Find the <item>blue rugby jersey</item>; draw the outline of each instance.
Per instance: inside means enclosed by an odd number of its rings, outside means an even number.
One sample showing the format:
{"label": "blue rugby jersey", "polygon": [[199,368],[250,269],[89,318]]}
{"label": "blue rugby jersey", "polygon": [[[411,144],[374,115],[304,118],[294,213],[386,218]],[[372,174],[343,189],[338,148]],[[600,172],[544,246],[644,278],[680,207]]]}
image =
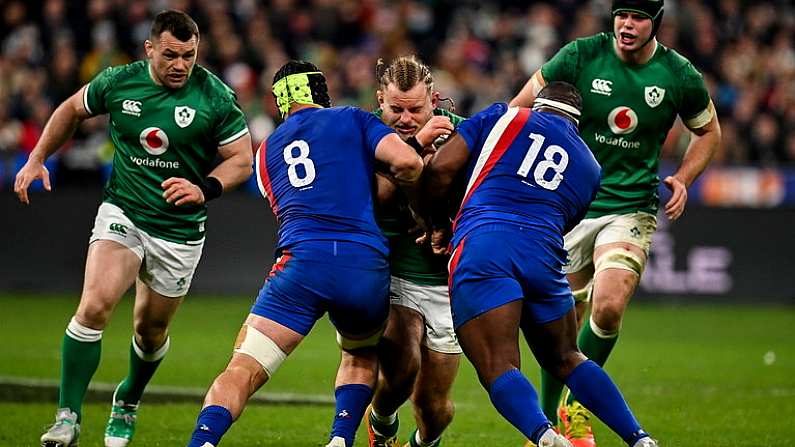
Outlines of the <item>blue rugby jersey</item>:
{"label": "blue rugby jersey", "polygon": [[467,143],[470,153],[467,171],[467,185],[461,207],[454,223],[453,248],[473,229],[486,224],[512,223],[538,230],[562,245],[562,236],[583,218],[598,189],[601,169],[588,147],[580,137],[574,124],[561,116],[547,112],[534,112],[526,108],[509,108],[505,103],[496,103],[459,125],[457,130]]}
{"label": "blue rugby jersey", "polygon": [[311,240],[342,240],[362,243],[387,254],[388,250],[386,240],[374,220],[373,207],[375,149],[382,138],[393,131],[372,114],[354,107],[335,107],[326,109],[314,108],[303,109],[290,115],[261,145],[256,154],[256,173],[260,191],[268,200],[279,224],[277,248],[287,248],[299,242]]}

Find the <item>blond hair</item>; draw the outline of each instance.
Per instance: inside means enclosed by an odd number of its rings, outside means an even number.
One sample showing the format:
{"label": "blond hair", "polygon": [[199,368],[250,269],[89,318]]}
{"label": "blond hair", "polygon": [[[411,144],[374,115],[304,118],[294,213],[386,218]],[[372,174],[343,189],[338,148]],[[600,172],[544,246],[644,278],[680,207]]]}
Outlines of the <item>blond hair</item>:
{"label": "blond hair", "polygon": [[433,90],[433,77],[430,69],[426,64],[422,62],[414,55],[408,56],[401,56],[395,59],[388,65],[383,60],[379,58],[376,65],[376,77],[380,90],[385,90],[390,83],[394,84],[400,91],[407,91],[411,89],[421,82],[425,83],[429,92]]}

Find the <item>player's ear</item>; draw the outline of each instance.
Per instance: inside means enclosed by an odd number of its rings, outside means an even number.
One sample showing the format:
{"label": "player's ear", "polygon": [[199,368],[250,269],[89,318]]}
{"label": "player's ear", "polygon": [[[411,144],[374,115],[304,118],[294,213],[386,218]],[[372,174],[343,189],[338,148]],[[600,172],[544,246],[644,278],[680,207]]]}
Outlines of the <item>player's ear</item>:
{"label": "player's ear", "polygon": [[440,92],[434,90],[431,94],[431,104],[433,108],[436,108],[440,99]]}
{"label": "player's ear", "polygon": [[153,42],[148,39],[144,41],[144,47],[147,58],[150,59],[152,58],[152,54],[154,51],[154,46]]}
{"label": "player's ear", "polygon": [[380,106],[383,106],[384,100],[384,95],[382,90],[377,90],[376,92],[377,100]]}

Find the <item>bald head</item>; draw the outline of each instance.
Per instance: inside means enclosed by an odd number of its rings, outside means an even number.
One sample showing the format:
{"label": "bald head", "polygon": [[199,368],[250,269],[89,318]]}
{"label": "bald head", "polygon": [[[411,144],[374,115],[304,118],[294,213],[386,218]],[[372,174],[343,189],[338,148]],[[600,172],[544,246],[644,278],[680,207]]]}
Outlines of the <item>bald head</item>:
{"label": "bald head", "polygon": [[582,98],[579,92],[575,86],[565,82],[555,81],[548,84],[539,92],[533,104],[533,110],[539,110],[550,111],[564,116],[572,120],[577,124],[581,115],[582,107]]}

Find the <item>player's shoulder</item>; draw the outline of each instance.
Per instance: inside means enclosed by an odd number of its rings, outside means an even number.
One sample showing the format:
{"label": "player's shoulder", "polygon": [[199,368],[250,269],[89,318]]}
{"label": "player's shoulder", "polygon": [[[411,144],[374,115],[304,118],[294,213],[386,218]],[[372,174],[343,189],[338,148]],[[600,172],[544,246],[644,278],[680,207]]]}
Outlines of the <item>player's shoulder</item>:
{"label": "player's shoulder", "polygon": [[580,59],[583,60],[589,60],[604,54],[604,50],[610,50],[613,38],[611,34],[603,32],[593,35],[575,39],[570,43],[576,50]]}
{"label": "player's shoulder", "polygon": [[666,67],[675,78],[684,81],[698,79],[702,76],[694,65],[684,56],[675,50],[658,43],[660,46],[660,55],[659,59]]}
{"label": "player's shoulder", "polygon": [[131,63],[108,67],[101,71],[98,77],[103,77],[111,84],[115,84],[133,78],[135,78],[143,74],[147,74],[146,71],[148,66],[146,60],[140,60]]}
{"label": "player's shoulder", "polygon": [[193,84],[194,82],[207,98],[215,105],[221,106],[222,104],[236,101],[237,97],[233,89],[230,87],[208,69],[198,64],[196,64],[191,75]]}

